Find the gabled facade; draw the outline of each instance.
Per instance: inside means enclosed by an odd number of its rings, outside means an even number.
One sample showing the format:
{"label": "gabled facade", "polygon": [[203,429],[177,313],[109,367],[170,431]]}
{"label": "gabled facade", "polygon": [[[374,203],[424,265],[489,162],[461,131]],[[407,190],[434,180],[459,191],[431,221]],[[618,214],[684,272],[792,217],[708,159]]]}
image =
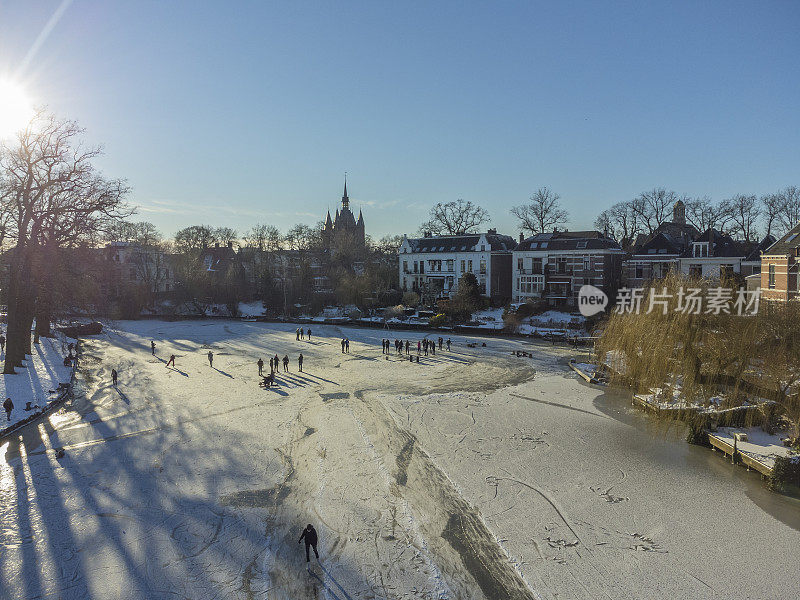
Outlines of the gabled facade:
{"label": "gabled facade", "polygon": [[513,253],[513,297],[516,302],[546,301],[551,306],[577,307],[577,295],[582,285],[592,285],[604,291],[610,298],[614,298],[619,287],[624,252],[616,241],[597,231],[555,232],[538,234],[521,241]]}
{"label": "gabled facade", "polygon": [[766,300],[781,301],[800,300],[800,224],[798,224],[785,235],[763,252],[761,256],[761,298]]}
{"label": "gabled facade", "polygon": [[713,280],[720,280],[735,274],[744,276],[748,274],[742,272],[742,263],[752,252],[755,244],[735,241],[728,235],[711,228],[703,233],[691,242],[679,260],[679,266],[680,272],[689,277]]}
{"label": "gabled facade", "polygon": [[511,297],[511,252],[516,246],[514,239],[509,236],[498,234],[494,228],[485,233],[476,234],[437,236],[427,236],[420,238],[404,238],[399,249],[399,281],[402,291],[414,291],[428,299],[451,298],[457,291],[460,278],[466,273],[474,273],[482,294],[497,304],[507,302]]}

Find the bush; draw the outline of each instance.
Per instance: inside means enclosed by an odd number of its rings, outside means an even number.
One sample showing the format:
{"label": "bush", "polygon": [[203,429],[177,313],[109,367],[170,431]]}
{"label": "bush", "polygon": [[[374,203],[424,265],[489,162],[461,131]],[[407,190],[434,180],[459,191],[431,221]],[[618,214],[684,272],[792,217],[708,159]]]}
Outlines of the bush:
{"label": "bush", "polygon": [[406,306],[417,306],[420,301],[420,296],[416,293],[412,291],[404,292],[402,299],[402,304]]}
{"label": "bush", "polygon": [[429,327],[435,328],[442,327],[446,322],[446,314],[440,313],[429,319]]}

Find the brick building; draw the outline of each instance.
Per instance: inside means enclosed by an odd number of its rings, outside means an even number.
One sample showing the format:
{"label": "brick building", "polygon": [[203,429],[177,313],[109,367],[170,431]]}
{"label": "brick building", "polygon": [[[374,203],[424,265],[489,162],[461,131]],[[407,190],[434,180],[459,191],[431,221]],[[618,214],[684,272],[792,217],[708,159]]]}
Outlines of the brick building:
{"label": "brick building", "polygon": [[761,298],[765,300],[781,301],[800,300],[800,277],[798,272],[800,268],[800,224],[798,224],[761,254]]}

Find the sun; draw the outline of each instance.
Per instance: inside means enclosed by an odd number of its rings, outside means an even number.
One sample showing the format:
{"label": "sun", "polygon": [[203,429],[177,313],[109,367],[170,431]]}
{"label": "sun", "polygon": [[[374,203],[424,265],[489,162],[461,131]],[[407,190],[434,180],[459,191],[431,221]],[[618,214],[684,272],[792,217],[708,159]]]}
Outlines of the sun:
{"label": "sun", "polygon": [[5,80],[0,80],[0,140],[11,137],[26,126],[34,114],[32,103],[21,86],[11,81]]}

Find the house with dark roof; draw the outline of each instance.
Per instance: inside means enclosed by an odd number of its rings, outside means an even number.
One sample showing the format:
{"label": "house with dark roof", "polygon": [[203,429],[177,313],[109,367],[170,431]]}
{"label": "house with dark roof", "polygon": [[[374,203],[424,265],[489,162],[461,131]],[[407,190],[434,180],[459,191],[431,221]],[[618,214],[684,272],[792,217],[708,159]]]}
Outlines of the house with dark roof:
{"label": "house with dark roof", "polygon": [[630,255],[623,263],[623,280],[628,288],[642,287],[649,280],[663,277],[671,270],[680,270],[680,258],[686,255],[691,249],[691,243],[700,236],[700,232],[693,226],[686,222],[685,211],[685,204],[680,200],[673,206],[673,217],[672,221],[661,223],[650,235],[640,235],[636,241]]}
{"label": "house with dark roof", "polygon": [[399,280],[402,291],[414,291],[427,299],[450,298],[457,292],[459,279],[466,273],[474,273],[482,294],[498,305],[506,303],[512,297],[511,272],[512,251],[517,245],[512,237],[500,234],[493,228],[484,233],[457,235],[431,236],[427,235],[421,238],[404,237],[399,249]]}
{"label": "house with dark roof", "polygon": [[799,223],[776,242],[764,251],[761,256],[761,298],[765,300],[780,301],[800,300],[800,223]]}
{"label": "house with dark roof", "polygon": [[678,260],[680,272],[690,277],[718,280],[736,275],[746,276],[752,274],[752,265],[743,266],[747,259],[752,256],[760,245],[750,242],[736,241],[729,235],[712,228],[710,228],[690,243]]}
{"label": "house with dark roof", "polygon": [[520,241],[513,253],[513,298],[518,302],[544,301],[553,306],[577,307],[578,292],[583,285],[592,285],[602,290],[613,300],[620,285],[622,262],[625,254],[615,240],[598,231],[555,231],[551,233],[541,233]]}

